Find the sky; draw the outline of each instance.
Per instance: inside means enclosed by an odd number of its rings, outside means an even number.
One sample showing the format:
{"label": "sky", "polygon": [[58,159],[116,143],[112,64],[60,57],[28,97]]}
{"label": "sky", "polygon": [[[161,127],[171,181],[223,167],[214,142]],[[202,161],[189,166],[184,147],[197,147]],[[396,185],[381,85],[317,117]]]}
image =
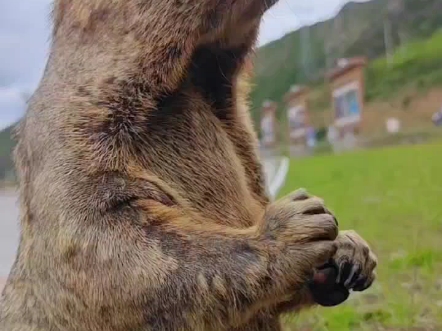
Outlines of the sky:
{"label": "sky", "polygon": [[[25,109],[24,95],[32,93],[38,84],[47,59],[51,24],[50,19],[50,10],[51,0],[0,0],[0,129],[17,120],[23,113]],[[302,25],[309,24],[325,19],[333,15],[348,0],[279,0],[281,1],[266,13],[262,22],[259,40],[260,45],[279,38]]]}

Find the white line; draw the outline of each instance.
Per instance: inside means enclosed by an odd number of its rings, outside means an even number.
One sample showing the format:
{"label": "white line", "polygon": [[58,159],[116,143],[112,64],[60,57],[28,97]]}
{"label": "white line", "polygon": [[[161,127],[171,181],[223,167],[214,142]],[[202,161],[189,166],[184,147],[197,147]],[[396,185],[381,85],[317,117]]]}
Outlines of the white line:
{"label": "white line", "polygon": [[289,168],[289,158],[285,157],[281,159],[279,167],[275,175],[272,179],[269,184],[269,189],[268,187],[269,194],[272,200],[275,200],[278,193],[285,183]]}

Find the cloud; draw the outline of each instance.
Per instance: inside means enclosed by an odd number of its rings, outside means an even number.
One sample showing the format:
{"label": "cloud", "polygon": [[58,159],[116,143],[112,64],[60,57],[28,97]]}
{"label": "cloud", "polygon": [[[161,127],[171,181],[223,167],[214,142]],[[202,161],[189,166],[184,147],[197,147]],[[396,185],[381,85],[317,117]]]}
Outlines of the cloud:
{"label": "cloud", "polygon": [[[277,4],[270,9],[264,16],[259,37],[259,46],[276,39],[280,38],[290,31],[292,31],[304,25],[312,24],[318,21],[328,19],[337,13],[337,11],[349,0],[310,0],[306,1],[294,0],[280,0]],[[354,0],[358,2],[366,1],[368,0]]]}
{"label": "cloud", "polygon": [[22,114],[23,110],[25,106],[25,100],[23,97],[22,92],[19,88],[9,87],[0,87],[0,109],[1,113],[0,120],[0,128],[8,125],[18,120]]}
{"label": "cloud", "polygon": [[45,65],[48,51],[50,28],[49,16],[51,0],[1,0],[0,5],[0,129],[16,120],[23,114],[25,107],[22,94],[32,92],[36,87],[40,78]]}
{"label": "cloud", "polygon": [[[25,107],[21,98],[21,92],[32,92],[36,88],[44,68],[48,52],[50,29],[50,7],[52,0],[0,0],[0,128],[4,126],[21,116]],[[263,44],[280,37],[303,24],[310,23],[331,15],[344,0],[311,0],[307,2],[298,0],[282,0],[268,11],[263,20],[259,43]]]}
{"label": "cloud", "polygon": [[49,33],[50,21],[48,20],[50,8],[50,0],[3,0],[0,6],[0,43],[1,47],[0,58],[0,86],[10,85],[14,84],[18,85],[35,87],[38,82],[46,60],[49,38]]}

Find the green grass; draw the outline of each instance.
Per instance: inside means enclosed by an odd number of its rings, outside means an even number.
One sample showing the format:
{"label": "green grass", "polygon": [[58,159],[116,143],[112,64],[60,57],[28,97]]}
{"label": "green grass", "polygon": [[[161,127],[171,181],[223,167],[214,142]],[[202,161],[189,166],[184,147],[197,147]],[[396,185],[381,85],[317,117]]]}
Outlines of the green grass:
{"label": "green grass", "polygon": [[294,317],[288,317],[286,322],[287,330],[331,330],[335,331],[366,330],[410,330],[414,327],[419,327],[423,330],[442,330],[442,142],[430,144],[398,147],[364,151],[339,155],[318,156],[308,159],[292,160],[287,183],[281,192],[281,196],[301,187],[307,188],[311,193],[323,197],[328,205],[338,217],[341,229],[354,229],[368,241],[379,258],[378,279],[371,289],[361,294],[356,293],[342,306],[331,308],[316,308]]}

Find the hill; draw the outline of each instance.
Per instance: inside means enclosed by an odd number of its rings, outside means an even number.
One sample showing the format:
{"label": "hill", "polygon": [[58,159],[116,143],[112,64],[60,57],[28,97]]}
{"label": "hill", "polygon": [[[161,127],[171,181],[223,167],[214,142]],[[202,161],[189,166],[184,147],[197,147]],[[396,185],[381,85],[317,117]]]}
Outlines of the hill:
{"label": "hill", "polygon": [[[291,85],[300,84],[321,85],[323,81],[323,75],[339,57],[364,56],[371,60],[378,58],[386,54],[384,35],[385,29],[390,30],[388,42],[389,49],[393,50],[401,45],[429,38],[436,31],[442,26],[442,0],[402,0],[399,7],[394,12],[388,11],[388,5],[393,0],[372,0],[364,3],[349,3],[332,19],[299,29],[286,35],[282,38],[266,45],[258,50],[255,63],[255,87],[252,94],[253,113],[256,121],[259,116],[259,109],[265,99],[280,101]],[[404,63],[402,68],[406,67],[409,63]]]}
{"label": "hill", "polygon": [[11,155],[14,146],[14,142],[11,136],[12,134],[12,126],[7,128],[0,132],[0,182],[5,179],[13,175],[12,174],[13,164]]}
{"label": "hill", "polygon": [[[412,129],[431,125],[430,119],[433,113],[440,108],[442,101],[442,56],[442,30],[438,30],[429,38],[409,42],[399,47],[392,53],[390,58],[380,57],[370,61],[365,71],[366,77],[366,108],[364,112],[364,135],[370,136],[383,129],[386,117],[398,117],[403,124],[404,129]],[[314,126],[318,128],[326,126],[331,120],[330,99],[328,86],[322,81],[314,85],[310,97],[310,114]]]}

